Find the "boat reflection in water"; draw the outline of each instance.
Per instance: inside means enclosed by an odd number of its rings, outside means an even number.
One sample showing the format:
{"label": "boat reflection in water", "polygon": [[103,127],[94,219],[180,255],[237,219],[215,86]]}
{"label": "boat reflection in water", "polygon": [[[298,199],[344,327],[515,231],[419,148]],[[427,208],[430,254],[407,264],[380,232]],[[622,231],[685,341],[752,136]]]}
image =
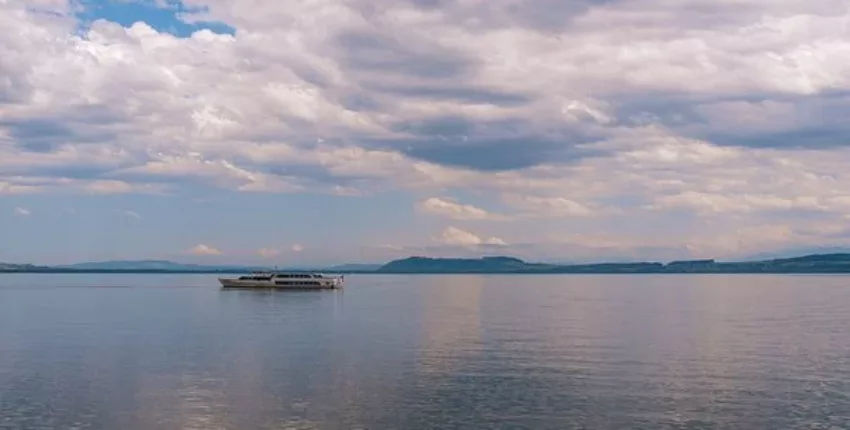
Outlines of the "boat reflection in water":
{"label": "boat reflection in water", "polygon": [[339,289],[343,287],[344,283],[344,276],[330,276],[319,273],[307,272],[256,272],[236,278],[218,278],[222,288],[237,289],[271,289],[290,290]]}

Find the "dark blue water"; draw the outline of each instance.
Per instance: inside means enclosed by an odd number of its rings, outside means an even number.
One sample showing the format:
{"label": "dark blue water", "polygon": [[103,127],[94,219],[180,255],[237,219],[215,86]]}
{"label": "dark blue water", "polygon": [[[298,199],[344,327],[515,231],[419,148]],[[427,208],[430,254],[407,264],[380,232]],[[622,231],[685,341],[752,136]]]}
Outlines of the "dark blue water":
{"label": "dark blue water", "polygon": [[348,276],[345,291],[265,292],[219,290],[214,276],[106,275],[0,275],[0,429],[466,429],[470,428],[541,429],[771,429],[850,428],[850,276]]}

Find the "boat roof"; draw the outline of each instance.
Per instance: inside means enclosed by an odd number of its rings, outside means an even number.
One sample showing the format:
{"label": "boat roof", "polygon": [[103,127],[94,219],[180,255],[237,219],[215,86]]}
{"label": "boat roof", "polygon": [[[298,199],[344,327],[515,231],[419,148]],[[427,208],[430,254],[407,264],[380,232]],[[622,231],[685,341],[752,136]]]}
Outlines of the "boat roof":
{"label": "boat roof", "polygon": [[323,272],[303,271],[293,270],[289,271],[273,270],[267,270],[263,271],[252,271],[251,274],[298,274],[323,275]]}

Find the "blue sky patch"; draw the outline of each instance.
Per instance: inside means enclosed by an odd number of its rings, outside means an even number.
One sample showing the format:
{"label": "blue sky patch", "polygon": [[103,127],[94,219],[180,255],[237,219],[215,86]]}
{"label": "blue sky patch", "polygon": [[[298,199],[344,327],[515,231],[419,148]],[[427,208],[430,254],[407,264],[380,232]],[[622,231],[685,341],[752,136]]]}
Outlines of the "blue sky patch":
{"label": "blue sky patch", "polygon": [[204,29],[208,29],[219,34],[235,34],[235,28],[221,22],[204,22],[188,23],[181,20],[180,15],[205,12],[206,8],[187,7],[179,0],[77,0],[78,9],[77,16],[83,27],[87,27],[94,20],[103,19],[114,22],[126,27],[130,27],[136,22],[142,21],[158,31],[169,33],[178,37],[189,37],[193,32]]}

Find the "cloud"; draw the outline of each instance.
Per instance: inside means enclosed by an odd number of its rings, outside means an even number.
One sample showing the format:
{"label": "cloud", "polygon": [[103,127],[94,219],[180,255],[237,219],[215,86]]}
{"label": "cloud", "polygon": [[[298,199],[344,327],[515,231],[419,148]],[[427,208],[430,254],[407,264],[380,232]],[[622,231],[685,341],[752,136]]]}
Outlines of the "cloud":
{"label": "cloud", "polygon": [[784,197],[775,195],[743,194],[715,194],[687,191],[682,193],[660,197],[650,208],[655,209],[664,209],[680,207],[693,209],[703,214],[710,213],[718,213],[790,210],[825,211],[840,208],[844,210],[850,210],[850,200],[845,197],[838,197],[823,199],[813,196]]}
{"label": "cloud", "polygon": [[257,252],[261,257],[266,258],[271,258],[279,256],[282,252],[278,249],[272,248],[262,248],[257,251]]}
{"label": "cloud", "polygon": [[25,208],[19,207],[15,207],[14,210],[15,214],[19,216],[27,216],[31,215],[31,211]]}
{"label": "cloud", "polygon": [[[375,170],[354,178],[337,171],[324,155],[346,141],[356,146],[398,155],[410,166],[419,162],[480,171],[520,170],[548,164],[577,162],[609,153],[595,144],[649,122],[668,126],[690,136],[727,143],[729,124],[744,125],[749,141],[781,144],[771,123],[783,122],[788,141],[821,140],[814,131],[842,136],[846,98],[828,93],[850,88],[844,63],[832,60],[847,47],[835,41],[846,35],[839,2],[826,2],[806,7],[748,2],[734,9],[715,6],[700,13],[651,0],[641,0],[639,8],[622,1],[561,3],[535,0],[518,11],[506,2],[495,4],[387,3],[378,8],[366,1],[299,4],[278,11],[270,1],[247,8],[238,2],[222,1],[207,3],[185,2],[193,13],[183,19],[221,21],[245,30],[232,35],[200,31],[183,38],[161,32],[142,22],[125,27],[105,20],[92,22],[81,38],[70,31],[74,20],[66,16],[48,17],[3,5],[23,15],[7,24],[53,35],[41,49],[24,51],[30,32],[4,34],[5,46],[21,60],[5,74],[41,91],[43,103],[27,103],[9,87],[7,97],[17,101],[2,123],[14,151],[3,159],[32,158],[17,169],[28,174],[51,158],[56,168],[93,167],[84,179],[180,182],[199,181],[234,190],[284,192],[325,187],[369,186],[363,179],[388,175]],[[50,80],[42,71],[47,67],[65,68],[85,92],[72,92]],[[272,163],[259,162],[244,148],[288,149]],[[56,159],[83,150],[102,152],[99,158]],[[279,22],[287,22],[293,38],[284,37],[276,31]],[[100,185],[98,189],[127,192],[129,187]],[[607,32],[611,23],[618,23],[619,32]],[[333,144],[314,146],[317,137]],[[288,176],[283,172],[299,168],[298,175]]]}
{"label": "cloud", "polygon": [[158,191],[157,187],[141,184],[132,184],[127,182],[115,180],[95,180],[82,185],[82,189],[93,194],[122,194],[136,192],[148,192],[157,193]]}
{"label": "cloud", "polygon": [[435,238],[437,242],[447,245],[452,245],[465,247],[472,246],[504,246],[508,244],[505,241],[497,237],[483,238],[470,232],[451,226],[450,226],[443,230],[439,237]]}
{"label": "cloud", "polygon": [[448,199],[436,197],[431,197],[419,202],[418,207],[422,212],[457,220],[498,220],[507,219],[502,215],[494,214],[480,208],[470,205],[462,204],[452,199]]}
{"label": "cloud", "polygon": [[[457,221],[503,220],[508,243],[545,243],[550,231],[615,230],[633,240],[648,240],[641,231],[679,230],[664,246],[676,248],[758,225],[782,225],[794,230],[814,222],[831,223],[850,214],[845,195],[850,183],[845,167],[850,160],[850,80],[848,12],[844,1],[792,2],[739,1],[734,2],[639,0],[526,1],[454,2],[431,0],[332,0],[286,4],[271,1],[187,0],[180,3],[142,2],[145,8],[174,8],[163,15],[174,29],[151,22],[125,22],[94,7],[75,14],[67,1],[0,2],[0,96],[0,195],[38,193],[118,194],[135,193],[187,195],[204,186],[245,193],[313,193],[366,197],[389,191],[409,192],[418,196],[475,195],[475,206],[439,196],[418,201],[420,211]],[[704,229],[711,226],[705,237],[686,228]]]}
{"label": "cloud", "polygon": [[301,253],[304,249],[303,245],[298,244],[294,244],[287,248],[279,248],[269,247],[263,248],[257,251],[260,256],[264,258],[273,258],[279,256],[285,252],[290,251],[288,252]]}
{"label": "cloud", "polygon": [[528,216],[535,217],[541,216],[570,217],[584,217],[598,214],[595,210],[582,203],[563,197],[543,197],[527,195],[505,194],[503,200]]}
{"label": "cloud", "polygon": [[221,251],[214,247],[202,244],[199,244],[194,247],[186,251],[190,254],[201,256],[205,256],[222,255]]}
{"label": "cloud", "polygon": [[141,219],[141,216],[137,213],[131,210],[118,210],[117,212],[122,215],[128,217],[137,219]]}

